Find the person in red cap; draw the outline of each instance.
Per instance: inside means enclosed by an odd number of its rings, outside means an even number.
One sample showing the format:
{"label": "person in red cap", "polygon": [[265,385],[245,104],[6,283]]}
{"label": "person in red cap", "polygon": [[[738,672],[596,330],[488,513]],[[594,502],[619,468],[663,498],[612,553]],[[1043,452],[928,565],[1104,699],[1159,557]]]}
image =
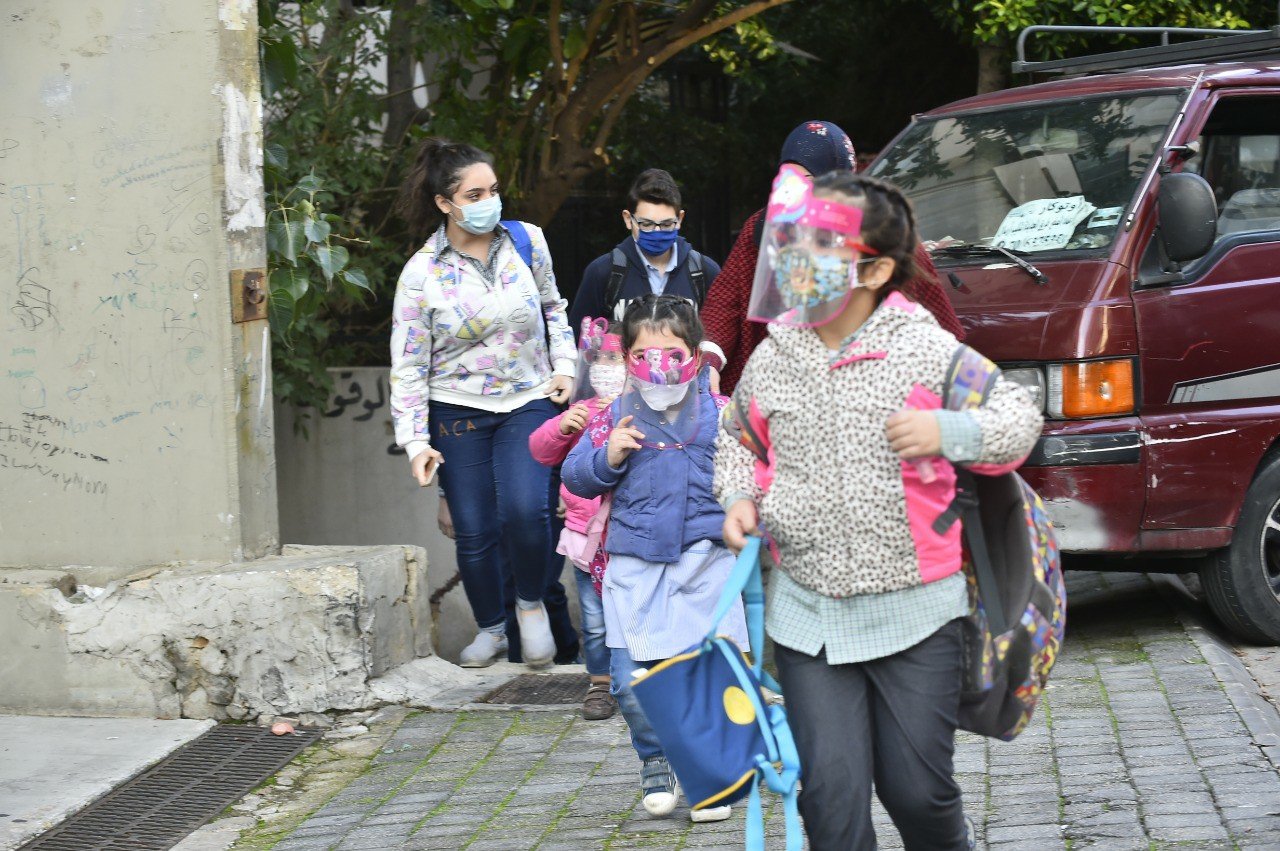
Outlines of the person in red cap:
{"label": "person in red cap", "polygon": [[[747,321],[747,309],[756,267],[764,213],[763,207],[747,219],[701,310],[707,341],[703,345],[713,368],[713,383],[718,378],[718,391],[727,395],[732,393],[752,352],[766,336],[766,324]],[[854,146],[846,133],[834,123],[823,121],[805,121],[792,130],[783,144],[779,165],[790,163],[797,165],[812,177],[835,171],[857,171],[857,164]],[[963,340],[964,332],[946,294],[938,283],[937,273],[926,250],[917,244],[914,260],[920,272],[902,287],[903,294],[927,308],[946,330]]]}

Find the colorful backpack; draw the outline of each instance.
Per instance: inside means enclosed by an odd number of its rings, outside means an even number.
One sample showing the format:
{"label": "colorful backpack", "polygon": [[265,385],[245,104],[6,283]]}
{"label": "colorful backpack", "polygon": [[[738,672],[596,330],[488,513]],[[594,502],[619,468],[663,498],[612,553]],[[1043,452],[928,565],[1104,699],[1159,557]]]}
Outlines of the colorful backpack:
{"label": "colorful backpack", "polygon": [[[964,669],[959,724],[962,729],[1003,740],[1014,739],[1028,724],[1058,654],[1065,632],[1066,598],[1059,552],[1053,530],[1040,498],[1015,472],[984,473],[983,464],[958,470],[955,501],[935,520],[934,530],[942,535],[957,521],[963,522],[962,564],[969,586],[970,612],[964,628]],[[959,345],[948,369],[944,408],[962,411],[982,405],[995,383],[1000,368],[976,351]],[[722,426],[756,455],[756,483],[766,490],[773,476],[773,454],[769,443],[768,424],[753,402],[736,397],[723,413]]]}
{"label": "colorful backpack", "polygon": [[[763,814],[759,788],[761,780],[784,800],[787,851],[800,851],[804,843],[798,808],[799,757],[782,705],[767,705],[761,686],[780,692],[777,682],[763,669],[764,627],[764,597],[760,566],[760,538],[750,538],[726,583],[712,619],[712,629],[701,643],[643,673],[631,685],[693,810],[722,806],[749,796],[746,824],[746,851],[764,851]],[[749,640],[755,660],[753,665],[731,639],[714,633],[738,596],[744,599]]]}
{"label": "colorful backpack", "polygon": [[[1015,472],[983,476],[981,464],[957,472],[957,491],[954,503],[936,520],[933,528],[941,533],[959,519],[963,524],[963,566],[969,585],[970,614],[965,623],[965,658],[959,724],[962,729],[1007,741],[1017,736],[1028,724],[1057,657],[1065,633],[1066,595],[1060,556],[1052,526],[1039,496]],[[947,375],[946,409],[964,410],[982,405],[1000,372],[996,365],[966,345],[957,348]]]}

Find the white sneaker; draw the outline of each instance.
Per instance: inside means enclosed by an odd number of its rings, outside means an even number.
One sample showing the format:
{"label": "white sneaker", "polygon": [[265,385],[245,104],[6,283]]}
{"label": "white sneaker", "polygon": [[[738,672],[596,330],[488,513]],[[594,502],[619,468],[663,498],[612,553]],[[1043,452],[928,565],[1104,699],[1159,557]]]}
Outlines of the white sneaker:
{"label": "white sneaker", "polygon": [[690,811],[690,820],[695,823],[703,823],[724,821],[731,817],[732,813],[732,806],[728,805],[705,808],[703,809]]}
{"label": "white sneaker", "polygon": [[675,810],[679,797],[678,788],[675,792],[657,791],[646,794],[643,799],[643,805],[646,812],[655,817],[664,817],[669,815]]}
{"label": "white sneaker", "polygon": [[521,649],[524,661],[530,668],[538,669],[547,667],[553,664],[556,648],[545,606],[540,603],[536,609],[526,610],[517,607],[517,617],[521,641]]}
{"label": "white sneaker", "polygon": [[497,635],[484,631],[480,631],[470,644],[460,652],[459,666],[470,668],[480,668],[489,666],[507,653],[508,647],[508,641],[505,635]]}
{"label": "white sneaker", "polygon": [[658,756],[650,758],[644,762],[641,772],[641,783],[644,794],[642,801],[645,811],[653,816],[662,817],[670,815],[676,807],[679,797],[679,785],[665,757]]}

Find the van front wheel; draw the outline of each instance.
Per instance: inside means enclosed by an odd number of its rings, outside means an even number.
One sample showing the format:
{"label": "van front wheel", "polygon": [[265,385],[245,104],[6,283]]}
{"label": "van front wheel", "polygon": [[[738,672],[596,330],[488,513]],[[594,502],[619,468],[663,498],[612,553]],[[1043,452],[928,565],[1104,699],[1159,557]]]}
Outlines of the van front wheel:
{"label": "van front wheel", "polygon": [[1201,581],[1211,609],[1229,630],[1240,638],[1261,644],[1280,645],[1280,455],[1267,463],[1256,477],[1246,494],[1231,544],[1208,559],[1201,570]]}

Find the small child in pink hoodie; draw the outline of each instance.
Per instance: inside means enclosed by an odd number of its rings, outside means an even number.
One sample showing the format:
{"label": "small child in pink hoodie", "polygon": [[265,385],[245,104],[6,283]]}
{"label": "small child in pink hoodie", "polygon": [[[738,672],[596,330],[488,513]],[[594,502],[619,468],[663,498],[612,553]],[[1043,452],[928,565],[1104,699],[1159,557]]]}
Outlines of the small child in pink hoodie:
{"label": "small child in pink hoodie", "polygon": [[[616,709],[616,701],[610,693],[610,655],[605,643],[605,626],[602,599],[602,583],[605,564],[603,542],[607,512],[601,510],[602,498],[584,498],[572,494],[562,484],[560,492],[566,522],[556,551],[568,557],[574,565],[582,618],[584,657],[591,684],[583,702],[582,714],[586,720],[602,720],[611,717]],[[575,402],[569,410],[548,420],[529,437],[531,455],[540,463],[550,466],[560,465],[582,436],[592,418],[621,394],[626,372],[620,337],[605,320],[586,318],[582,328],[577,386],[574,395]],[[608,430],[599,435],[589,435],[594,445],[603,445]]]}

